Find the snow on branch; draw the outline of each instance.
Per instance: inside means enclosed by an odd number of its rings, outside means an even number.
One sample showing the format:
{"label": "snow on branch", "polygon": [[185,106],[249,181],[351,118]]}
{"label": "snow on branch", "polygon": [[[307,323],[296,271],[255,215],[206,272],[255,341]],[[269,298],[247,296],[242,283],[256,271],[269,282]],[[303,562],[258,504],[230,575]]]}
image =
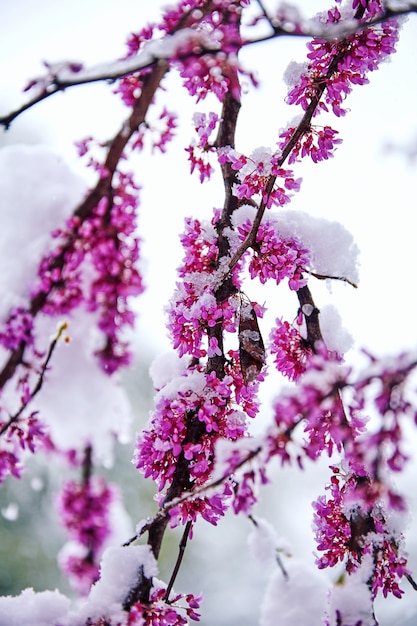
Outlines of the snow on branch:
{"label": "snow on branch", "polygon": [[[43,62],[48,71],[45,75],[31,80],[24,90],[30,92],[32,97],[17,109],[4,116],[0,116],[0,124],[7,129],[16,118],[36,104],[53,95],[74,86],[101,81],[113,81],[133,73],[137,73],[147,69],[161,61],[168,61],[174,64],[181,59],[222,53],[221,41],[209,36],[203,31],[189,27],[167,35],[158,40],[148,41],[136,55],[122,59],[98,64],[86,69],[82,63],[73,61],[63,61],[52,64]],[[361,23],[355,18],[343,20],[337,23],[323,23],[316,19],[304,20],[295,8],[279,18],[270,18],[262,6],[262,10],[273,30],[270,35],[252,39],[242,40],[241,45],[245,46],[262,42],[284,36],[310,38],[321,38],[328,41],[340,40],[361,31],[381,24],[389,20],[417,12],[417,5],[412,2],[391,2],[386,5],[383,12]]]}

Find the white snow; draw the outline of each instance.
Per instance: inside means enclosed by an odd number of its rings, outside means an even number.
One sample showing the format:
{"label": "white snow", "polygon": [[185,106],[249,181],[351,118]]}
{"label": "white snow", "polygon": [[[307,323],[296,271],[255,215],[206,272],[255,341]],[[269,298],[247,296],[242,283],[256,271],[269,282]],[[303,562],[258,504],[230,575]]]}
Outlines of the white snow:
{"label": "white snow", "polygon": [[10,596],[0,597],[0,626],[79,626],[86,623],[89,618],[94,622],[105,616],[109,622],[125,624],[126,614],[123,610],[122,605],[130,590],[137,581],[141,568],[148,579],[158,573],[156,562],[148,545],[137,546],[109,548],[104,554],[101,566],[101,578],[92,588],[90,594],[87,599],[74,608],[70,607],[70,600],[57,591],[47,591],[36,593],[31,589],[26,589],[18,596],[14,597]]}
{"label": "white snow", "polygon": [[[127,396],[117,376],[108,377],[101,369],[94,354],[93,338],[95,334],[94,319],[83,311],[78,311],[68,318],[67,334],[72,338],[69,343],[59,342],[51,361],[51,367],[41,392],[30,406],[39,411],[40,417],[48,424],[54,442],[62,449],[78,448],[89,443],[93,445],[95,460],[107,466],[111,466],[113,458],[113,445],[115,436],[122,442],[128,440],[130,435],[131,411]],[[38,327],[57,323],[54,319],[44,318],[39,320]]]}
{"label": "white snow", "polygon": [[[4,321],[11,306],[27,305],[31,287],[35,279],[39,262],[53,243],[50,233],[63,225],[81,200],[86,189],[85,183],[69,169],[61,157],[45,147],[14,145],[0,149],[0,247],[1,257],[0,290],[2,297],[0,304],[0,321]],[[67,318],[70,343],[59,341],[52,358],[43,387],[30,408],[39,411],[39,417],[46,422],[55,443],[64,450],[92,443],[96,459],[107,465],[111,465],[114,434],[121,440],[128,440],[131,411],[125,391],[121,387],[117,375],[109,377],[103,373],[94,354],[98,336],[94,316],[79,309]],[[62,319],[48,317],[40,314],[36,319],[35,328],[39,347],[46,353]],[[2,395],[3,404],[12,416],[20,407],[20,394],[15,393],[14,384],[7,384]],[[0,349],[1,363],[6,357],[6,350]]]}
{"label": "white snow", "polygon": [[186,371],[186,373],[182,375],[176,376],[169,381],[167,383],[155,397],[155,404],[161,396],[168,399],[174,398],[179,394],[186,394],[189,392],[193,392],[199,395],[201,395],[206,385],[206,378],[204,373],[194,370],[190,371]]}
{"label": "white snow", "polygon": [[[374,626],[375,622],[370,591],[366,583],[366,581],[372,573],[372,561],[370,555],[365,555],[362,566],[353,574],[345,576],[340,584],[335,584],[329,595],[329,605],[328,612],[329,626],[336,626],[341,623],[346,624],[355,624],[359,623],[363,626]],[[336,616],[339,611],[340,617]]]}
{"label": "white snow", "polygon": [[276,554],[278,546],[278,540],[274,527],[266,520],[256,516],[252,531],[248,537],[248,543],[253,557],[263,566],[268,568],[277,565]]}
{"label": "white snow", "polygon": [[343,327],[342,319],[338,311],[335,306],[331,304],[328,304],[320,308],[320,326],[325,344],[329,351],[335,352],[339,355],[345,354],[348,350],[352,348],[354,342],[353,338],[347,330]]}
{"label": "white snow", "polygon": [[[277,232],[284,238],[296,238],[311,252],[311,265],[310,270],[320,275],[348,280],[356,285],[359,281],[359,249],[351,234],[343,225],[338,222],[316,217],[302,211],[289,209],[276,212],[269,211],[263,220],[276,224]],[[256,213],[255,207],[244,205],[233,213],[232,220],[233,226],[237,228],[248,220],[252,222]]]}
{"label": "white snow", "polygon": [[308,62],[297,62],[292,60],[288,65],[284,73],[283,78],[286,85],[291,88],[298,84],[302,75],[306,74],[308,69]]}
{"label": "white snow", "polygon": [[98,619],[105,615],[108,620],[116,623],[118,619],[123,624],[126,615],[123,610],[122,605],[130,590],[137,582],[141,567],[143,567],[144,575],[149,578],[158,574],[156,562],[148,545],[110,548],[104,553],[101,565],[100,580],[92,587],[89,597],[72,614],[67,620],[63,622],[63,626],[77,626],[86,622],[87,618]]}
{"label": "white snow", "polygon": [[44,147],[34,146],[12,145],[0,149],[0,247],[1,255],[0,290],[2,297],[0,304],[0,320],[4,320],[10,307],[22,305],[36,276],[37,262],[47,250],[51,243],[50,232],[62,225],[82,198],[86,188],[85,183],[68,168],[61,156]]}
{"label": "white snow", "polygon": [[[138,71],[152,64],[157,60],[163,60],[174,56],[179,49],[192,45],[194,49],[198,48],[214,50],[219,49],[219,43],[212,34],[208,36],[205,32],[189,28],[184,28],[171,35],[158,39],[146,42],[138,54],[124,59],[98,64],[89,68],[83,68],[79,71],[73,71],[69,63],[61,62],[56,72],[57,79],[63,83],[76,84],[108,78],[116,78],[126,74]],[[49,82],[40,76],[39,83],[43,86]]]}
{"label": "white snow", "polygon": [[277,214],[277,227],[282,236],[297,237],[312,254],[312,271],[322,275],[347,279],[356,284],[359,282],[359,249],[352,236],[343,225],[338,222],[316,217],[301,211],[283,210]]}
{"label": "white snow", "polygon": [[319,576],[316,570],[295,560],[285,560],[285,568],[288,574],[288,578],[284,577],[283,572],[277,567],[268,584],[261,608],[260,626],[299,626],[322,625],[326,604],[327,584],[323,578]]}
{"label": "white snow", "polygon": [[30,588],[24,590],[19,596],[15,597],[8,596],[0,597],[0,626],[55,626],[68,612],[70,601],[57,591],[47,591],[36,593]]}

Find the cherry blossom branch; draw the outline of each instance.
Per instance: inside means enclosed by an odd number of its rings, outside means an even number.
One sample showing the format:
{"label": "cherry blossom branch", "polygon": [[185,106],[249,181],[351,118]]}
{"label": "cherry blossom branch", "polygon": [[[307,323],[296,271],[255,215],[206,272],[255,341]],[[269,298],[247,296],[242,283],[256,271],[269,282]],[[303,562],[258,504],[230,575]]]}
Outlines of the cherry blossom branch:
{"label": "cherry blossom branch", "polygon": [[[220,486],[232,477],[239,470],[259,456],[264,450],[265,443],[257,445],[241,457],[238,461],[233,463],[233,467],[216,478],[198,487],[194,487],[192,491],[184,492],[179,496],[171,500],[165,499],[163,504],[156,514],[140,526],[138,533],[122,544],[128,546],[159,523],[169,517],[170,511],[179,505],[199,497]],[[373,381],[383,378],[386,364],[375,361],[361,375],[351,380],[339,378],[329,385],[328,389],[320,395],[320,403],[326,405],[328,399],[336,395],[337,396],[346,388],[362,389],[371,385]],[[390,363],[390,370],[398,385],[405,380],[417,366],[417,356],[414,352],[399,356],[398,362]],[[297,420],[285,429],[283,436],[287,439],[300,423],[308,417],[308,409],[305,414],[300,412]],[[310,298],[302,296],[303,304],[311,304]],[[314,329],[314,337],[318,334],[320,330]]]}
{"label": "cherry blossom branch", "polygon": [[126,541],[123,546],[127,547],[136,541],[137,539],[150,530],[157,524],[168,518],[170,511],[179,505],[192,500],[220,486],[233,476],[235,472],[255,458],[262,452],[263,447],[258,445],[255,449],[250,451],[235,464],[231,470],[223,474],[219,477],[198,487],[194,487],[193,491],[188,491],[173,499],[165,502],[154,516],[141,525],[137,533]]}
{"label": "cherry blossom branch", "polygon": [[417,6],[416,2],[409,2],[407,6],[385,7],[381,13],[363,22],[358,22],[358,18],[356,14],[352,20],[344,20],[343,22],[335,24],[323,24],[319,22],[311,20],[305,20],[297,22],[286,21],[291,23],[287,26],[270,16],[264,7],[263,3],[256,0],[261,8],[262,13],[269,24],[272,30],[271,34],[251,40],[247,40],[243,42],[243,46],[264,42],[282,36],[305,38],[321,38],[327,41],[340,40],[349,36],[356,34],[385,22],[417,12]]}
{"label": "cherry blossom branch", "polygon": [[[196,445],[205,432],[205,427],[195,419],[194,415],[189,413],[186,423],[186,435],[181,444],[181,451],[177,459],[171,484],[158,514],[147,524],[142,527],[141,533],[148,531],[148,543],[157,558],[168,521],[168,508],[173,501],[177,505],[182,502],[183,493],[190,490],[194,500],[200,488],[195,487],[191,490],[189,465],[184,452],[189,444]],[[228,238],[223,235],[224,228],[230,228],[232,214],[238,207],[238,200],[232,192],[233,186],[237,180],[235,171],[227,160],[221,162],[226,194],[224,207],[220,219],[216,225],[218,235],[216,245],[218,252],[217,265],[223,269],[223,261],[228,257],[230,249]],[[313,96],[301,123],[285,146],[278,162],[278,167],[281,167],[303,133],[309,129],[312,118],[326,87],[326,80],[336,71],[339,60],[343,55],[342,50],[333,60],[323,80],[319,81]],[[235,129],[239,107],[239,103],[234,101],[236,91],[229,90],[225,96],[223,105],[222,122],[215,144],[216,148],[233,147]],[[223,322],[220,320],[212,325],[207,325],[208,341],[215,340],[217,349],[213,355],[209,353],[206,370],[208,374],[215,373],[220,380],[224,375],[225,358],[223,351]],[[254,243],[269,198],[272,193],[277,177],[274,175],[269,177],[261,204],[258,210],[250,233],[236,255],[236,264],[245,250]],[[220,303],[228,299],[236,290],[230,273],[234,265],[230,261],[226,271],[222,270],[222,276],[215,291],[216,302]],[[136,587],[129,593],[129,605],[138,597],[143,597],[145,583],[149,590],[149,583],[141,574]],[[310,327],[316,323],[316,337],[310,339],[313,346],[321,337],[318,321],[313,313],[316,308],[312,305],[310,315]],[[307,295],[301,305],[310,305],[311,295],[308,300]]]}
{"label": "cherry blossom branch", "polygon": [[[125,542],[126,547],[156,526],[168,520],[170,511],[187,501],[191,501],[217,488],[233,477],[236,472],[258,457],[265,449],[268,444],[264,442],[247,452],[225,472],[218,477],[189,491],[184,492],[171,500],[166,498],[163,504],[155,515],[140,526],[138,533]],[[368,386],[375,380],[380,380],[385,365],[375,362],[367,369],[363,375],[352,380],[340,378],[331,383],[326,391],[320,394],[320,403],[325,405],[330,398],[335,397],[340,401],[340,393],[346,388],[362,389]],[[405,379],[417,366],[417,355],[413,354],[401,356],[398,363],[391,365],[394,372],[398,384]],[[285,439],[289,439],[294,431],[308,416],[309,409],[307,407],[305,413],[301,412],[293,423],[287,427],[282,434]],[[313,321],[309,329],[310,334],[309,342],[313,342],[313,336],[321,340],[321,333],[316,320],[313,316]],[[313,306],[311,296],[304,291],[301,297],[302,307],[306,304]]]}
{"label": "cherry blossom branch", "polygon": [[[79,225],[90,216],[102,198],[107,198],[109,202],[109,211],[112,205],[112,181],[125,148],[132,136],[145,120],[148,109],[153,99],[154,95],[169,67],[167,63],[160,61],[151,72],[144,77],[143,82],[142,92],[135,105],[131,114],[109,145],[106,158],[103,165],[103,174],[99,179],[95,187],[91,190],[83,201],[73,213],[76,225],[59,254],[54,258],[51,270],[62,269],[66,261],[67,254],[77,236]],[[17,348],[11,351],[8,359],[0,372],[0,389],[4,387],[7,381],[12,378],[17,368],[23,361],[28,341],[22,340]],[[56,284],[52,283],[50,289],[46,291],[40,291],[30,300],[28,311],[32,317],[36,316],[42,309]]]}
{"label": "cherry blossom branch", "polygon": [[0,428],[0,436],[4,434],[8,430],[10,426],[18,421],[23,412],[33,400],[40,391],[43,385],[50,361],[57,345],[63,333],[67,328],[67,324],[63,322],[60,326],[56,335],[51,342],[45,359],[42,365],[36,384],[32,390],[26,393],[22,403],[18,411],[5,422]]}
{"label": "cherry blossom branch", "polygon": [[[153,67],[162,61],[169,62],[179,43],[184,44],[187,37],[193,38],[199,50],[191,54],[177,55],[178,60],[193,57],[197,58],[209,54],[219,54],[221,50],[196,30],[184,28],[166,37],[161,41],[150,41],[137,56],[101,64],[84,69],[81,63],[68,61],[55,64],[44,63],[51,70],[45,77],[33,80],[25,90],[38,86],[42,90],[30,100],[11,112],[0,117],[0,125],[8,129],[14,120],[26,111],[49,97],[72,87],[97,82],[113,82],[118,79]],[[283,36],[309,38],[320,37],[329,41],[340,39],[372,27],[391,19],[417,12],[417,6],[413,2],[404,8],[385,8],[384,12],[364,23],[358,23],[357,15],[353,20],[339,24],[329,24],[323,25],[312,21],[306,24],[276,25],[264,8],[262,3],[258,2],[265,18],[273,30],[270,35],[242,41],[242,47],[260,43]]]}
{"label": "cherry blossom branch", "polygon": [[[48,83],[48,76],[44,78],[43,91],[14,111],[0,118],[0,124],[8,129],[13,121],[22,113],[49,97],[69,88],[90,83],[106,81],[112,82],[119,78],[145,70],[149,70],[157,65],[168,63],[173,49],[170,45],[168,49],[169,53],[162,50],[158,53],[156,49],[151,54],[147,49],[140,53],[137,57],[101,64],[85,70],[80,68],[74,62],[61,63],[54,73],[54,66],[50,66],[52,71],[52,75]],[[176,38],[184,44],[183,32],[179,32],[170,36],[174,41]],[[217,52],[217,50],[208,47],[196,56],[204,54]],[[148,49],[151,49],[151,44],[160,44],[160,42],[151,42]],[[192,31],[193,38],[197,38],[196,34]],[[39,84],[36,79],[34,85]],[[76,70],[72,69],[77,66]],[[175,43],[170,41],[167,43]]]}
{"label": "cherry blossom branch", "polygon": [[[205,425],[197,419],[195,415],[189,414],[187,422],[187,431],[182,444],[182,450],[177,461],[172,481],[160,511],[165,510],[165,502],[182,501],[180,495],[191,488],[189,465],[184,453],[184,448],[188,443],[197,444],[205,432]],[[237,206],[237,200],[232,193],[232,186],[236,175],[227,163],[222,169],[225,188],[225,200],[224,207],[220,221],[217,226],[218,238],[219,260],[229,253],[229,243],[223,232],[226,227],[230,225],[231,215]],[[219,145],[234,145],[234,137],[240,104],[231,92],[227,92],[224,97],[222,119],[217,141]],[[223,326],[221,321],[213,327],[207,327],[208,337],[216,340],[221,352],[220,356],[216,354],[208,358],[207,367],[207,373],[214,372],[220,380],[224,377],[225,358],[223,349]],[[156,559],[158,557],[164,535],[168,522],[168,514],[156,515],[142,532],[148,531],[148,546],[149,544]],[[143,575],[138,578],[137,586],[130,591],[128,603],[134,602],[136,598],[146,596],[146,589],[150,589],[149,582]],[[216,296],[219,301],[227,299],[236,289],[230,280],[222,285]]]}
{"label": "cherry blossom branch", "polygon": [[[311,96],[310,102],[300,122],[291,135],[282,150],[277,166],[281,168],[284,164],[297,144],[299,140],[311,127],[311,121],[319,105],[321,99],[326,89],[328,81],[337,70],[339,62],[343,57],[345,52],[342,45],[333,58],[327,70],[326,74],[316,80],[315,94]],[[219,285],[225,280],[247,250],[254,246],[259,228],[273,190],[278,177],[275,173],[269,176],[264,191],[263,196],[249,232],[246,238],[237,249],[234,253],[218,279]],[[355,14],[355,19],[358,20],[363,16],[365,9],[360,5]]]}

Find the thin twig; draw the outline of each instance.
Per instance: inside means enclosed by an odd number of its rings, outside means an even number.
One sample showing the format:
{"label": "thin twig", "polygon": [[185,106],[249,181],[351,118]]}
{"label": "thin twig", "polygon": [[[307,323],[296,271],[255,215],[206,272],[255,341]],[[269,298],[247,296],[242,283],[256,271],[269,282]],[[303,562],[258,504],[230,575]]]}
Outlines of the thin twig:
{"label": "thin twig", "polygon": [[350,285],[356,289],[358,288],[358,284],[355,283],[346,277],[340,276],[333,276],[320,274],[309,270],[306,270],[305,268],[304,272],[309,274],[319,280],[325,280],[329,279],[332,280],[336,280],[348,283]]}
{"label": "thin twig", "polygon": [[186,524],[181,540],[179,544],[179,551],[177,559],[170,579],[165,594],[164,601],[168,603],[169,599],[172,589],[180,568],[184,555],[187,543],[189,537],[193,522],[189,520]]}
{"label": "thin twig", "polygon": [[228,472],[222,475],[218,478],[204,484],[192,491],[188,491],[175,498],[166,501],[156,514],[145,523],[141,525],[139,532],[124,543],[122,547],[127,547],[133,543],[157,524],[168,518],[170,512],[173,508],[182,504],[187,501],[192,500],[221,485],[233,475],[236,471],[256,457],[263,449],[259,446],[251,451],[244,457]]}
{"label": "thin twig", "polygon": [[42,388],[44,382],[47,369],[58,342],[61,338],[62,334],[67,327],[67,322],[61,324],[56,335],[50,344],[48,352],[40,372],[35,386],[25,401],[23,401],[19,409],[14,415],[10,417],[8,421],[1,426],[0,431],[0,436],[4,434],[12,424],[18,421],[23,412],[33,400]]}
{"label": "thin twig", "polygon": [[410,574],[407,573],[403,575],[405,576],[405,577],[408,581],[412,587],[413,589],[417,591],[417,584],[413,578]]}

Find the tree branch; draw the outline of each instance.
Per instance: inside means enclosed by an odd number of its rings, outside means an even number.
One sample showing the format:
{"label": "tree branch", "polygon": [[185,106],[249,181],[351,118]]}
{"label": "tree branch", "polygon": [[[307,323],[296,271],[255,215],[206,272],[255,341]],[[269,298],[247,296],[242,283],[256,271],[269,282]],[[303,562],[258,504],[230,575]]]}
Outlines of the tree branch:
{"label": "tree branch", "polygon": [[[169,67],[165,61],[160,61],[149,74],[144,77],[141,96],[137,100],[130,116],[123,124],[120,130],[110,144],[103,167],[106,175],[99,179],[94,189],[91,190],[83,201],[74,212],[74,217],[80,218],[80,224],[74,227],[60,253],[54,260],[50,270],[64,267],[67,254],[77,236],[78,231],[84,220],[90,217],[102,198],[107,197],[111,202],[112,192],[112,181],[125,148],[134,133],[145,120],[148,109],[153,99],[154,95]],[[17,349],[10,352],[9,358],[0,372],[0,389],[2,389],[8,380],[12,378],[18,366],[22,363],[28,343],[22,340]],[[46,292],[40,292],[30,300],[28,311],[34,317],[41,311],[55,285],[52,283],[50,290]]]}
{"label": "tree branch", "polygon": [[2,425],[0,429],[0,436],[4,434],[12,424],[18,421],[23,412],[33,400],[42,388],[44,382],[47,369],[58,342],[67,326],[67,324],[65,323],[60,326],[56,335],[50,344],[48,352],[39,374],[38,379],[34,388],[29,394],[29,396],[23,401],[21,406],[15,414],[9,418],[9,420]]}
{"label": "tree branch", "polygon": [[[332,60],[326,73],[322,78],[317,80],[316,90],[298,126],[290,137],[282,151],[281,156],[277,164],[279,168],[282,167],[303,134],[310,129],[312,119],[322,97],[327,87],[327,82],[337,70],[340,61],[343,57],[345,52],[342,47]],[[269,198],[273,190],[277,179],[277,175],[271,175],[266,183],[264,196],[261,201],[250,230],[246,238],[234,253],[218,280],[219,286],[229,276],[232,270],[246,251],[255,244],[258,230],[267,206]],[[361,6],[356,12],[355,19],[360,19],[363,15],[365,9]]]}
{"label": "tree branch", "polygon": [[187,543],[191,531],[192,525],[192,521],[187,521],[179,546],[179,553],[175,564],[174,569],[167,587],[164,599],[165,602],[169,602],[169,598],[178,573],[183,559]]}
{"label": "tree branch", "polygon": [[[182,31],[178,31],[160,41],[149,42],[138,55],[125,59],[99,64],[90,68],[83,69],[78,62],[61,62],[54,74],[33,80],[34,87],[37,83],[42,88],[41,92],[12,112],[0,117],[0,125],[8,129],[14,120],[24,112],[51,96],[72,87],[95,82],[113,82],[118,79],[153,67],[161,61],[169,62],[170,54],[164,50],[163,43],[169,37],[173,38]],[[329,41],[342,39],[359,32],[378,25],[389,20],[417,12],[417,4],[413,2],[406,8],[385,8],[384,12],[366,22],[358,23],[358,18],[338,24],[320,24],[311,20],[309,25],[301,27],[296,25],[275,25],[268,16],[261,2],[262,12],[272,29],[272,34],[250,40],[242,40],[242,47],[261,43],[284,36],[302,38],[314,38],[318,37]],[[200,50],[196,53],[176,57],[177,59],[203,56],[208,54],[215,55],[221,52],[217,47],[213,48],[207,40],[202,39]],[[198,38],[199,34],[197,30],[192,30],[193,37]],[[169,52],[173,52],[171,44]],[[55,66],[51,65],[52,71]]]}

